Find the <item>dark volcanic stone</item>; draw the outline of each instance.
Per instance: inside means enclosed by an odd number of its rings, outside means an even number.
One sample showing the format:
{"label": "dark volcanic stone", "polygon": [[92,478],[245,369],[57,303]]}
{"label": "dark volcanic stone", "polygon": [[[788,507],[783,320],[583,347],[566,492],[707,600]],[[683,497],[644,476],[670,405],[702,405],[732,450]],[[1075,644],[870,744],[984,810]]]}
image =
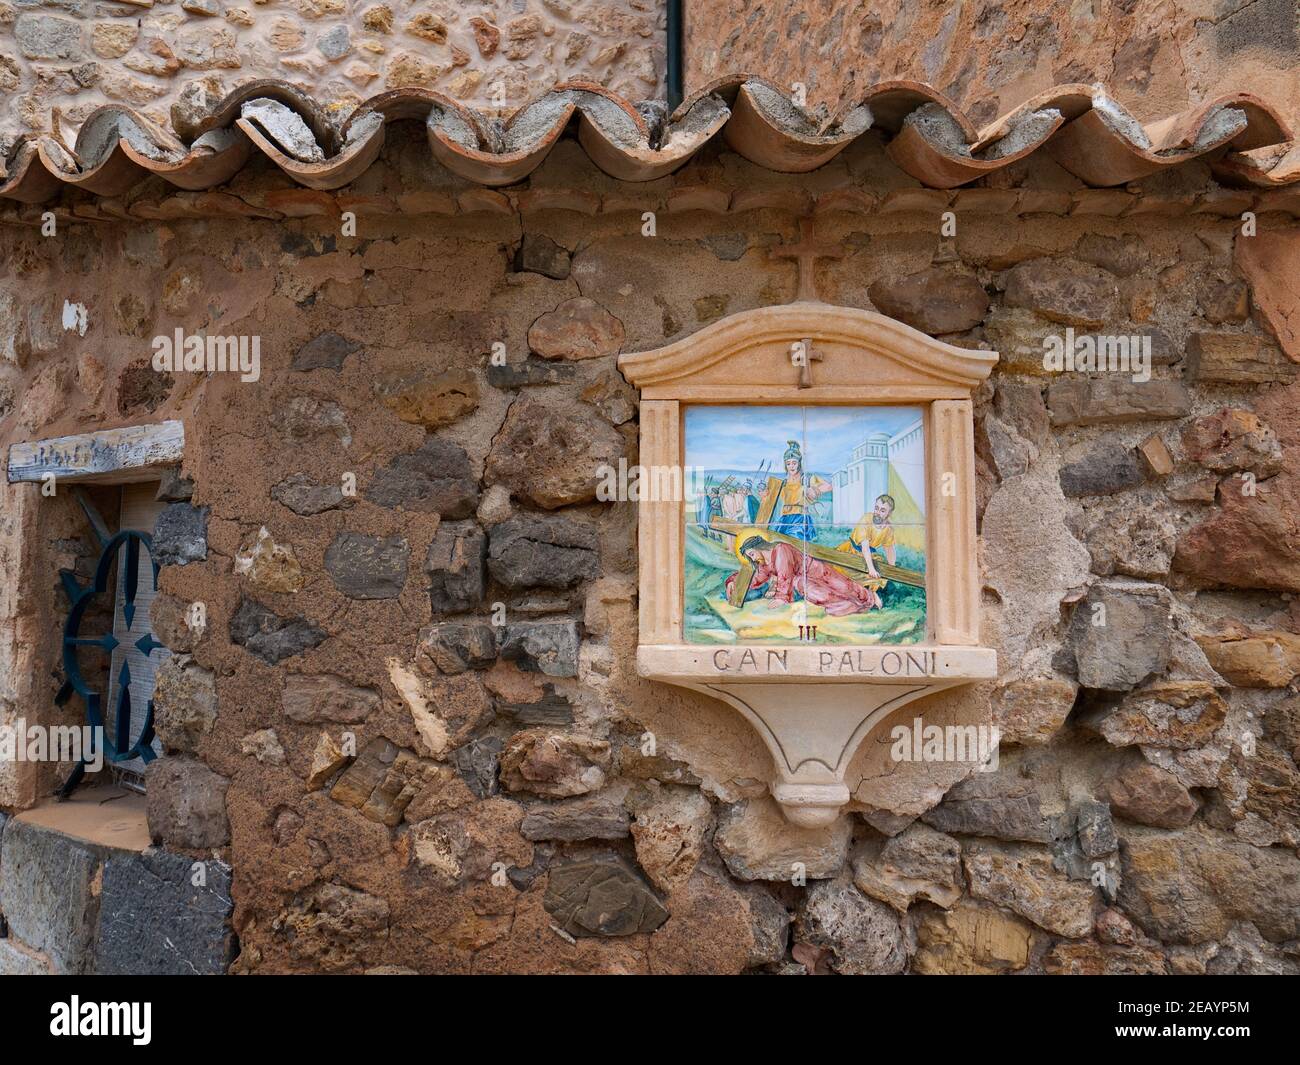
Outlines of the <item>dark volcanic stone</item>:
{"label": "dark volcanic stone", "polygon": [[573,705],[562,695],[555,692],[549,683],[541,699],[528,703],[509,703],[499,702],[496,707],[500,713],[507,715],[519,724],[528,727],[539,725],[566,725],[574,723]]}
{"label": "dark volcanic stone", "polygon": [[420,653],[428,656],[442,673],[452,675],[471,669],[488,668],[497,658],[496,632],[488,621],[457,621],[430,625],[421,631],[418,649]]}
{"label": "dark volcanic stone", "polygon": [[1088,800],[1081,803],[1075,811],[1075,828],[1080,849],[1084,855],[1090,858],[1099,858],[1114,852],[1118,846],[1118,840],[1115,832],[1109,804],[1093,800]]}
{"label": "dark volcanic stone", "polygon": [[340,532],[325,553],[324,564],[338,590],[350,598],[367,600],[394,598],[400,595],[407,578],[409,550],[406,540],[400,537],[380,538],[352,532]]}
{"label": "dark volcanic stone", "polygon": [[99,902],[94,885],[103,850],[53,830],[11,817],[4,826],[0,848],[0,901],[11,935],[47,957],[56,973],[81,973],[90,969],[93,938]]}
{"label": "dark volcanic stone", "polygon": [[630,815],[624,807],[622,794],[606,788],[603,792],[554,803],[541,802],[529,806],[520,826],[520,834],[529,841],[546,840],[565,842],[574,842],[591,839],[610,840],[630,837]]}
{"label": "dark volcanic stone", "polygon": [[291,363],[291,369],[298,371],[306,371],[322,368],[337,370],[341,369],[347,357],[361,349],[362,345],[333,332],[324,332],[315,337],[296,352]]}
{"label": "dark volcanic stone", "polygon": [[1011,841],[1048,842],[1053,838],[1054,829],[1043,813],[1038,795],[1030,782],[1008,778],[1003,774],[976,774],[954,786],[940,804],[922,815],[924,823],[942,832],[993,838]]}
{"label": "dark volcanic stone", "polygon": [[500,789],[498,777],[500,755],[504,745],[502,740],[495,736],[485,736],[470,741],[452,752],[451,760],[461,778],[477,798],[486,798],[498,793]]}
{"label": "dark volcanic stone", "polygon": [[547,236],[539,234],[525,234],[514,259],[514,268],[516,272],[534,272],[558,280],[563,280],[569,276],[571,267],[571,256],[569,252]]}
{"label": "dark volcanic stone", "polygon": [[643,879],[621,858],[611,855],[552,866],[543,905],[565,931],[576,937],[620,936],[652,932],[667,920],[669,913]]}
{"label": "dark volcanic stone", "polygon": [[513,623],[505,626],[500,649],[501,658],[514,662],[525,671],[545,673],[550,676],[572,677],[577,675],[577,657],[579,640],[576,623],[570,620],[548,620]]}
{"label": "dark volcanic stone", "polygon": [[159,513],[153,530],[151,551],[154,561],[161,565],[184,565],[190,562],[205,560],[207,555],[207,524],[209,511],[207,507],[196,508],[185,502],[171,503]]}
{"label": "dark volcanic stone", "polygon": [[310,516],[332,509],[350,506],[355,502],[354,497],[344,496],[340,485],[315,485],[304,475],[294,474],[275,484],[270,491],[271,497],[299,515]]}
{"label": "dark volcanic stone", "polygon": [[430,597],[432,611],[439,613],[454,613],[472,609],[483,601],[486,581],[485,564],[487,537],[475,522],[440,524],[426,555],[425,572],[431,576]]}
{"label": "dark volcanic stone", "polygon": [[1069,498],[1108,495],[1146,483],[1147,473],[1138,455],[1130,450],[1107,450],[1089,456],[1083,460],[1063,466],[1060,471],[1060,481],[1063,494]]}
{"label": "dark volcanic stone", "polygon": [[487,371],[487,380],[492,387],[505,390],[512,390],[527,386],[558,384],[572,380],[575,375],[575,366],[571,363],[557,363],[530,355],[523,363],[499,365],[489,364]]}
{"label": "dark volcanic stone", "polygon": [[519,516],[500,523],[491,529],[488,566],[491,576],[507,588],[515,589],[533,587],[566,589],[584,580],[594,579],[598,573],[598,540],[594,531],[569,519],[557,516]]}
{"label": "dark volcanic stone", "polygon": [[478,485],[471,473],[468,458],[464,450],[451,442],[429,435],[419,449],[396,457],[389,465],[377,471],[366,493],[366,498],[380,506],[439,513],[443,518],[456,519],[469,517],[478,505]]}
{"label": "dark volcanic stone", "polygon": [[117,852],[104,865],[95,971],[104,975],[217,975],[225,972],[234,956],[234,937],[229,922],[232,911],[230,866],[220,861],[203,861],[201,879],[192,858],[159,850],[148,850],[140,854]]}
{"label": "dark volcanic stone", "polygon": [[192,497],[194,486],[192,479],[181,476],[179,467],[168,467],[162,471],[159,486],[155,496],[156,500],[169,503],[188,502]]}
{"label": "dark volcanic stone", "polygon": [[230,622],[230,638],[233,643],[243,646],[251,653],[272,665],[323,642],[328,634],[302,618],[284,618],[255,600],[244,598]]}

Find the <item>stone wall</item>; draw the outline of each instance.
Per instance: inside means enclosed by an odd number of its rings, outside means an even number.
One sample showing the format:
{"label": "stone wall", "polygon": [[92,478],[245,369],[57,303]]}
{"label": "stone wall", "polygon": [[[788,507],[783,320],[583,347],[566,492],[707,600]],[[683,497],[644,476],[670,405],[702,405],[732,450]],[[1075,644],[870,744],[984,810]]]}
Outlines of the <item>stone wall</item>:
{"label": "stone wall", "polygon": [[[0,281],[26,312],[8,323],[16,344],[0,369],[0,442],[173,417],[185,421],[191,500],[172,505],[156,533],[165,564],[155,627],[175,654],[158,681],[158,732],[169,753],[149,770],[149,828],[170,854],[220,858],[231,866],[238,971],[709,972],[1295,972],[1299,966],[1300,616],[1300,383],[1269,322],[1285,323],[1250,239],[1295,249],[1294,219],[1264,214],[1258,238],[1239,237],[1236,210],[1187,212],[1178,205],[1215,190],[1202,163],[1185,167],[1166,213],[984,214],[974,199],[949,240],[923,197],[882,212],[853,201],[854,187],[899,181],[870,135],[808,179],[768,174],[725,152],[704,152],[673,178],[634,188],[615,185],[566,140],[525,188],[478,196],[429,164],[418,129],[395,128],[357,195],[392,205],[409,182],[484,209],[457,215],[366,214],[346,237],[330,200],[267,172],[243,175],[222,204],[249,217],[82,222],[64,211],[58,236],[6,227]],[[715,701],[637,678],[635,508],[595,500],[597,466],[636,457],[637,398],[616,372],[615,353],[653,348],[727,314],[792,299],[795,270],[768,249],[797,235],[795,203],[809,189],[846,191],[819,213],[819,236],[846,252],[818,269],[823,299],[884,312],[957,344],[997,348],[1002,362],[976,400],[985,644],[999,649],[1002,678],[958,696],[1005,731],[996,772],[946,766],[941,777],[890,761],[887,726],[850,767],[851,813],[827,829],[792,829],[766,795],[770,756],[738,716]],[[175,330],[261,337],[261,379],[148,371],[151,338]],[[1151,337],[1154,376],[1044,372],[1043,338],[1065,331]],[[36,658],[32,713],[46,712],[58,680],[54,661]],[[1061,171],[1034,161],[1019,174],[1028,187],[1062,186]],[[49,532],[33,523],[4,549],[42,554]],[[85,332],[59,325],[64,299],[85,306]],[[206,604],[205,628],[182,620],[191,602]],[[657,237],[640,235],[645,209],[659,211]],[[47,626],[44,608],[19,606],[18,618]]]}
{"label": "stone wall", "polygon": [[218,96],[255,79],[276,78],[300,87],[327,110],[345,117],[359,101],[398,86],[430,87],[489,113],[507,113],[558,81],[588,78],[636,101],[661,97],[665,61],[662,5],[654,0],[487,0],[467,4],[436,0],[249,0],[245,5],[216,0],[127,0],[115,2],[0,0],[0,146],[22,131],[49,131],[56,110],[65,128],[74,130],[92,110],[108,102],[130,106],[166,128],[170,109],[187,85],[198,80]]}
{"label": "stone wall", "polygon": [[217,975],[228,969],[235,946],[230,927],[230,868],[221,861],[197,861],[158,849],[140,853],[79,839],[42,825],[0,815],[0,910],[4,915],[0,949],[0,975],[94,974],[107,975]]}
{"label": "stone wall", "polygon": [[981,125],[1056,84],[1104,82],[1115,97],[1143,122],[1159,119],[1221,93],[1245,90],[1262,96],[1295,122],[1300,116],[1300,87],[1294,71],[1300,48],[1300,8],[1291,0],[1101,0],[1067,4],[1057,0],[877,0],[869,5],[845,0],[688,0],[685,69],[689,87],[738,71],[751,71],[788,87],[797,81],[806,85],[809,105],[832,112],[857,100],[872,83],[906,78],[929,83],[949,96]]}

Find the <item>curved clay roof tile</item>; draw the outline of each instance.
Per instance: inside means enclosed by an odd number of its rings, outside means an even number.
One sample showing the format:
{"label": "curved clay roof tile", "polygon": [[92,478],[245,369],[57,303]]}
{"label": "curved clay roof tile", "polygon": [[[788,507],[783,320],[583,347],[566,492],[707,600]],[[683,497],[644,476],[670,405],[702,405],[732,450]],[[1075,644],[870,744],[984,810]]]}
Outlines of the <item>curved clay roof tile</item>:
{"label": "curved clay roof tile", "polygon": [[161,130],[130,109],[113,104],[97,110],[82,125],[72,149],[50,134],[22,137],[0,165],[0,197],[35,205],[48,201],[69,185],[109,198],[122,195],[154,174],[188,192],[212,189],[229,181],[256,150],[302,187],[326,192],[350,184],[380,155],[388,122],[422,119],[434,158],[453,174],[483,186],[508,186],[529,177],[569,128],[599,169],[624,182],[647,182],[673,173],[718,134],[735,152],[757,164],[781,172],[804,173],[821,167],[873,127],[890,136],[886,151],[898,166],[929,189],[956,189],[1043,149],[1088,185],[1107,189],[1207,155],[1221,181],[1266,188],[1300,182],[1300,162],[1288,124],[1267,103],[1248,93],[1228,94],[1154,123],[1140,124],[1099,86],[1062,85],[1040,94],[980,129],[942,93],[920,82],[895,81],[878,84],[829,120],[804,109],[776,85],[750,74],[723,77],[699,88],[661,123],[653,105],[638,107],[593,82],[564,82],[517,111],[503,124],[431,89],[409,88],[383,92],[360,105],[339,125],[299,89],[279,81],[250,81],[195,117],[185,108],[173,109],[175,131]]}

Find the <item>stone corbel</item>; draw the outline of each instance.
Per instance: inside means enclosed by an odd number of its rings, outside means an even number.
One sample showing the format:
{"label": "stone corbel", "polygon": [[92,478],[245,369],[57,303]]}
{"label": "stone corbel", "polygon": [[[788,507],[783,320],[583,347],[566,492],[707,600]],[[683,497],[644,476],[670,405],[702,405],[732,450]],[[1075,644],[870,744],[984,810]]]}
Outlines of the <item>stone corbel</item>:
{"label": "stone corbel", "polygon": [[[775,761],[772,794],[792,823],[809,826],[832,822],[851,797],[844,776],[854,753],[876,725],[900,707],[944,689],[997,676],[996,653],[979,644],[972,393],[998,360],[996,352],[964,350],[935,340],[903,324],[871,312],[809,301],[736,314],[664,349],[621,356],[620,369],[640,392],[642,478],[638,534],[640,574],[638,672],[647,678],[684,687],[717,698],[741,713],[765,741]],[[917,645],[710,645],[685,643],[683,637],[684,519],[681,498],[654,489],[655,472],[683,468],[682,406],[693,403],[778,404],[912,404],[924,406],[927,447],[927,640]],[[822,356],[810,376],[808,365],[791,363],[792,344],[807,352],[810,341]]]}

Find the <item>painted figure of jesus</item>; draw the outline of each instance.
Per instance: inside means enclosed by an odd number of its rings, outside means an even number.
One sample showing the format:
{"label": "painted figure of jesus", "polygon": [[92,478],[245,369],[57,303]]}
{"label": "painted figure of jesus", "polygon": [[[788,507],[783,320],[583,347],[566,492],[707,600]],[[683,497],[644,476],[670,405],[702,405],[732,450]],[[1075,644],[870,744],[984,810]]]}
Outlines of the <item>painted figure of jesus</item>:
{"label": "painted figure of jesus", "polygon": [[[863,613],[882,605],[873,589],[858,584],[835,568],[811,557],[805,558],[792,546],[783,542],[772,542],[757,536],[750,536],[736,553],[755,567],[751,588],[756,596],[780,603],[794,603],[797,598],[824,609],[833,616]],[[726,580],[726,593],[729,598],[738,574],[733,572]]]}

